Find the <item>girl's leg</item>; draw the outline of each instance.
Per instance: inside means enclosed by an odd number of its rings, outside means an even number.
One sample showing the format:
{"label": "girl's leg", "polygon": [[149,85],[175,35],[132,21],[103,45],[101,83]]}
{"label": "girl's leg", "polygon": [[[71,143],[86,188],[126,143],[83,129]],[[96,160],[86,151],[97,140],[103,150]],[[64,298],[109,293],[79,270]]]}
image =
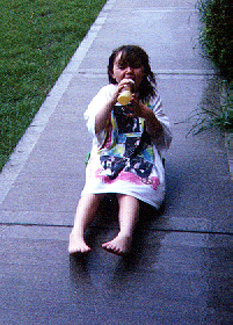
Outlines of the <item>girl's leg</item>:
{"label": "girl's leg", "polygon": [[93,219],[99,205],[99,204],[105,195],[99,194],[88,194],[81,197],[77,207],[74,222],[74,224],[69,240],[68,252],[71,254],[78,253],[85,253],[91,250],[89,246],[85,242],[84,237],[85,231]]}
{"label": "girl's leg", "polygon": [[139,209],[139,201],[134,197],[127,195],[118,194],[117,196],[119,205],[119,224],[120,230],[116,238],[113,239],[113,240],[103,244],[102,247],[110,252],[114,253],[118,255],[124,255],[128,251],[131,244],[133,232],[138,219]]}

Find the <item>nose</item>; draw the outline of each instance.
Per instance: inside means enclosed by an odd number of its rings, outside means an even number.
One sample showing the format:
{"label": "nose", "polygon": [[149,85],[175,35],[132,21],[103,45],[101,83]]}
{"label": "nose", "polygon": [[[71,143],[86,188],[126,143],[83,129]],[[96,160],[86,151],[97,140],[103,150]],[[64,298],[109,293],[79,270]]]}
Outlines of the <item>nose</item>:
{"label": "nose", "polygon": [[126,72],[133,72],[133,68],[129,66],[126,67]]}
{"label": "nose", "polygon": [[126,78],[133,78],[134,74],[133,68],[129,66],[127,66],[124,73]]}

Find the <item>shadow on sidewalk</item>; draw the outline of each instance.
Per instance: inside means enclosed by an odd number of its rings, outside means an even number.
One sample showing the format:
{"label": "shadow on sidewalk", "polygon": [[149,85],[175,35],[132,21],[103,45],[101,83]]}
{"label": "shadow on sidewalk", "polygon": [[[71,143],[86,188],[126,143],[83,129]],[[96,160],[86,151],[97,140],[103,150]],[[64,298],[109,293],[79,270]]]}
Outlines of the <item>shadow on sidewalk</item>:
{"label": "shadow on sidewalk", "polygon": [[[123,279],[138,271],[141,259],[146,255],[151,255],[149,241],[149,233],[154,232],[158,225],[160,229],[162,226],[163,220],[162,216],[165,208],[164,204],[159,211],[142,202],[140,205],[140,214],[139,221],[133,235],[132,247],[129,253],[125,256],[118,256],[108,253],[106,258],[108,259],[107,263],[112,262],[116,262],[112,270],[112,280],[115,285],[120,284]],[[86,234],[86,242],[93,248],[93,252],[83,256],[70,256],[70,274],[71,280],[75,286],[80,286],[80,281],[84,286],[84,283],[91,285],[90,275],[92,266],[93,253],[95,253],[95,248],[100,240],[101,241],[109,232],[115,232],[117,235],[118,229],[118,222],[117,218],[118,206],[116,198],[114,195],[108,195],[100,205],[96,218]],[[153,245],[153,256],[155,259],[159,252],[161,236],[155,235],[156,239],[156,247]],[[97,254],[95,258],[100,258]],[[107,254],[106,253],[103,249],[103,254]]]}

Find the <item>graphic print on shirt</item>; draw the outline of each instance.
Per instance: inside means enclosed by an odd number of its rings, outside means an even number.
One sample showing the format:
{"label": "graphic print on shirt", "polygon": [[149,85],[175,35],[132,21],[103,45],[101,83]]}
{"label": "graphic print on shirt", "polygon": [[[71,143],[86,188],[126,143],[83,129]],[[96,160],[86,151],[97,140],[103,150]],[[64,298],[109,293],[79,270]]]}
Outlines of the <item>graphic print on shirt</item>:
{"label": "graphic print on shirt", "polygon": [[116,129],[112,131],[110,137],[114,143],[111,148],[103,148],[100,153],[100,161],[102,168],[101,172],[100,169],[96,176],[102,178],[103,181],[111,182],[116,179],[120,179],[135,183],[139,185],[146,183],[156,189],[158,185],[158,178],[154,176],[150,177],[154,165],[153,158],[153,151],[149,134],[144,129],[144,119],[137,117],[129,116],[130,110],[122,106],[116,105],[112,114],[112,125],[116,125]]}

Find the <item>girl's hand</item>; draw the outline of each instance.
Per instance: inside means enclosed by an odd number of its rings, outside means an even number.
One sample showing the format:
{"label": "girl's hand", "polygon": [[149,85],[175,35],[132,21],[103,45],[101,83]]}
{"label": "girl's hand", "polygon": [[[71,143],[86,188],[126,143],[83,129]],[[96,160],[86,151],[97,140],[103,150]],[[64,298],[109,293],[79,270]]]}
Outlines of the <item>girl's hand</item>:
{"label": "girl's hand", "polygon": [[133,105],[128,108],[133,112],[130,114],[129,114],[130,116],[135,117],[139,117],[146,118],[146,116],[145,116],[148,109],[143,103],[139,101],[138,97],[134,94],[132,95],[131,104]]}
{"label": "girl's hand", "polygon": [[121,80],[117,86],[115,93],[113,94],[113,98],[111,99],[116,102],[118,97],[125,88],[130,89],[130,90],[133,94],[134,88],[134,81],[133,83],[131,79],[126,79],[126,78],[122,80]]}
{"label": "girl's hand", "polygon": [[162,132],[163,131],[162,126],[159,121],[155,116],[152,110],[146,106],[141,102],[139,100],[135,94],[133,94],[132,97],[131,102],[132,106],[129,107],[132,112],[129,116],[136,117],[141,117],[145,119],[147,132],[154,138],[159,137]]}
{"label": "girl's hand", "polygon": [[129,90],[133,93],[135,89],[135,84],[133,80],[132,79],[128,79],[127,78],[123,79],[119,82],[118,87],[120,90],[121,91],[125,88],[131,89]]}

